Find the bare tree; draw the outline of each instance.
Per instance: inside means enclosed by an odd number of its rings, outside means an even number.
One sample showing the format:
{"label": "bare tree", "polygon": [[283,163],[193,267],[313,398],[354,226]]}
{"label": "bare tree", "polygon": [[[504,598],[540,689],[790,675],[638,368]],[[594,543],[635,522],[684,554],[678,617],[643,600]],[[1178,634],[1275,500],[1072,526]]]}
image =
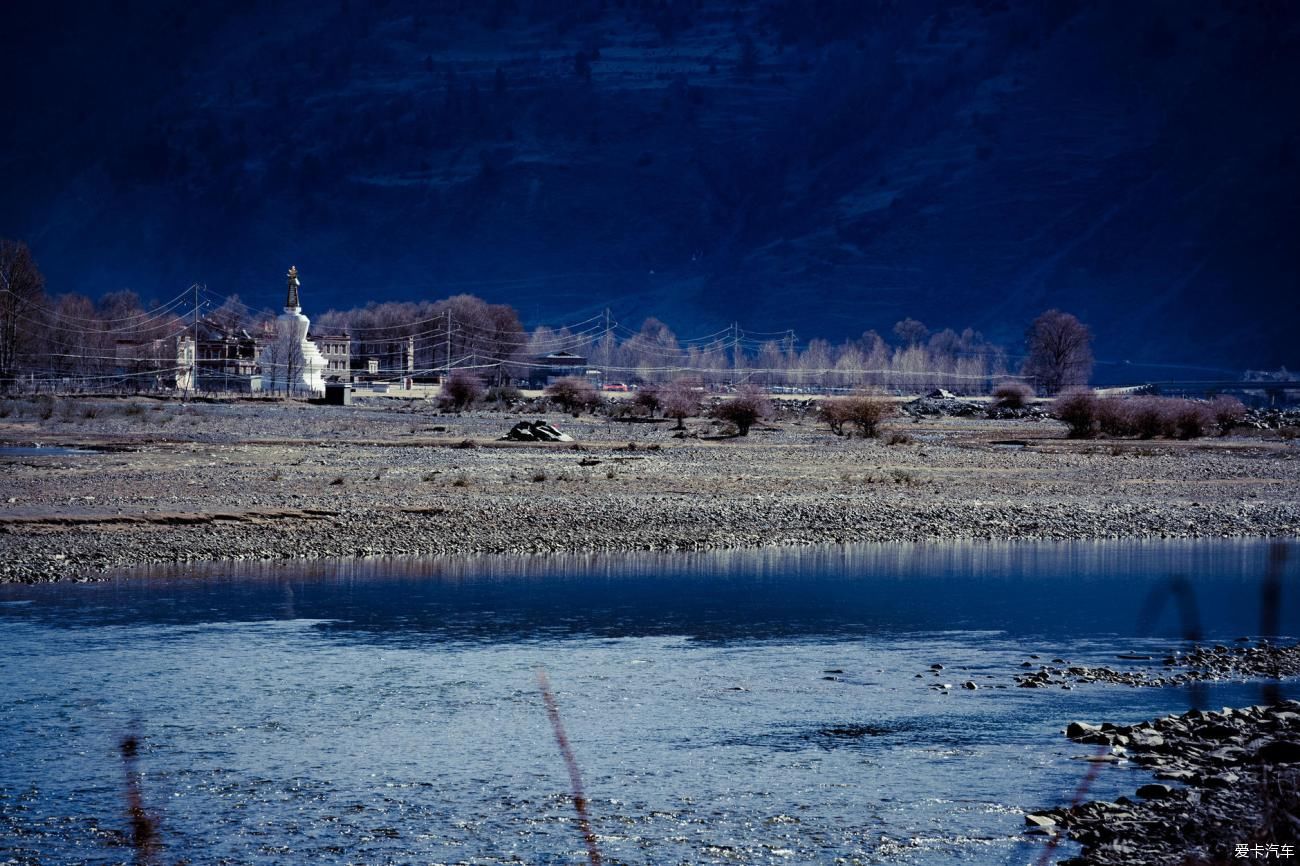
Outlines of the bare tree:
{"label": "bare tree", "polygon": [[1092,334],[1089,329],[1071,314],[1052,309],[1039,316],[1028,329],[1026,338],[1028,354],[1023,369],[1024,374],[1034,379],[1048,395],[1058,394],[1064,389],[1086,385],[1093,367],[1093,357],[1091,349]]}
{"label": "bare tree", "polygon": [[850,397],[828,400],[821,407],[821,417],[836,435],[843,435],[844,424],[853,424],[863,438],[874,438],[878,435],[880,422],[893,413],[895,407],[888,401],[878,396],[867,394],[861,394]]}
{"label": "bare tree", "polygon": [[275,391],[282,390],[288,396],[292,396],[300,390],[304,361],[302,339],[295,328],[289,327],[276,328],[272,322],[269,338],[264,345],[260,360],[260,365],[264,374],[269,374],[270,390]]}
{"label": "bare tree", "polygon": [[7,391],[13,387],[17,371],[17,360],[34,333],[31,323],[44,297],[44,279],[24,242],[0,239],[0,390]]}
{"label": "bare tree", "polygon": [[744,389],[733,398],[724,400],[711,409],[711,416],[735,425],[739,436],[747,436],[750,429],[758,420],[768,415],[771,409],[771,404],[761,392],[753,389]]}
{"label": "bare tree", "polygon": [[601,404],[602,398],[589,381],[576,377],[566,377],[557,380],[547,387],[544,393],[564,410],[576,415],[585,409],[590,411]]}
{"label": "bare tree", "polygon": [[675,429],[680,430],[685,429],[684,419],[698,414],[700,407],[700,396],[702,388],[698,381],[684,380],[675,380],[659,391],[659,400],[664,416],[670,418],[678,420]]}
{"label": "bare tree", "polygon": [[904,346],[914,346],[925,340],[930,334],[929,329],[921,322],[909,317],[896,323],[893,329],[895,335],[901,341]]}
{"label": "bare tree", "polygon": [[447,407],[459,412],[483,398],[485,390],[482,380],[477,374],[461,369],[452,371],[443,389],[442,400]]}
{"label": "bare tree", "polygon": [[1033,395],[1032,388],[1019,381],[1009,380],[998,383],[995,387],[993,393],[995,405],[1000,408],[1011,409],[1020,409],[1027,405]]}

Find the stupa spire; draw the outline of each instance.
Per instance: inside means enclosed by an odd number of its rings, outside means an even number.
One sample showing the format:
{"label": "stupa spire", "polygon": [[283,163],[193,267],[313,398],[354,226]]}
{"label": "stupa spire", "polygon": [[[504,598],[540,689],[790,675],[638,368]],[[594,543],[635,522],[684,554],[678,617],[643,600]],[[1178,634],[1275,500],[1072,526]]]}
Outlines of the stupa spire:
{"label": "stupa spire", "polygon": [[301,305],[299,301],[299,287],[300,285],[296,266],[291,266],[287,274],[287,296],[285,305],[286,309],[299,309]]}

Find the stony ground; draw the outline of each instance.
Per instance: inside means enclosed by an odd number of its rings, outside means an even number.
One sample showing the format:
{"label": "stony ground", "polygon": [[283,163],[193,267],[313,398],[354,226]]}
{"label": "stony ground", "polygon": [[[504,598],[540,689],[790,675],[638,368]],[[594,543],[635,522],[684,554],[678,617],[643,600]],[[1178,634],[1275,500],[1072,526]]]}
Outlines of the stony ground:
{"label": "stony ground", "polygon": [[1158,780],[1138,787],[1135,798],[1121,797],[1116,802],[1094,801],[1026,816],[1032,832],[1052,834],[1060,830],[1085,847],[1080,856],[1063,862],[1076,866],[1139,866],[1143,864],[1202,864],[1294,858],[1300,851],[1300,702],[1284,701],[1272,705],[1189,713],[1126,726],[1072,722],[1066,733],[1073,741],[1097,745],[1104,753],[1089,757],[1095,761],[1130,760],[1153,771]]}
{"label": "stony ground", "polygon": [[[696,549],[863,541],[1157,537],[1284,536],[1300,534],[1300,444],[1273,431],[1193,441],[1069,441],[1058,423],[1042,419],[895,418],[876,441],[836,437],[795,404],[744,438],[726,438],[706,421],[691,419],[685,439],[669,423],[632,423],[591,416],[529,415],[498,411],[445,414],[429,401],[376,396],[348,408],[262,401],[182,404],[145,399],[70,399],[44,405],[12,400],[0,407],[0,445],[73,445],[104,449],[92,455],[0,455],[0,581],[83,579],[135,564],[222,559],[238,560],[367,555]],[[540,416],[576,437],[574,444],[523,444],[496,441],[516,422]]]}

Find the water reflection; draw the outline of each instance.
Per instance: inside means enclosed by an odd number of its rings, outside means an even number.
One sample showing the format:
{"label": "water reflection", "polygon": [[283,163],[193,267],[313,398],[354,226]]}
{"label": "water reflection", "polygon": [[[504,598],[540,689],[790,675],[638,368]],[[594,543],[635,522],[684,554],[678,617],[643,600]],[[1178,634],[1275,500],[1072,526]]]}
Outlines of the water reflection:
{"label": "water reflection", "polygon": [[288,619],[317,619],[322,633],[371,641],[509,641],[588,637],[686,636],[701,641],[829,638],[912,632],[986,630],[1017,637],[1149,636],[1220,640],[1257,633],[1263,622],[1273,636],[1296,630],[1300,597],[1283,589],[1284,568],[1268,544],[1256,541],[1219,541],[874,545],[763,551],[441,559],[397,558],[285,564],[245,564],[144,570],[105,584],[2,589],[0,599],[32,601],[24,606],[0,605],[0,617],[37,618],[57,626],[208,623]]}

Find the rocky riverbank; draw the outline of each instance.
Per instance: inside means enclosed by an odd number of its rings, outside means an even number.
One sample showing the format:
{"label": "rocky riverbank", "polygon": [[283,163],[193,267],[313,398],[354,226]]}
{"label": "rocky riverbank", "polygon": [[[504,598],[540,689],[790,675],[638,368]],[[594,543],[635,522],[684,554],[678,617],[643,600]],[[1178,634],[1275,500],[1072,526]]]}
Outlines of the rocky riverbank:
{"label": "rocky riverbank", "polygon": [[[269,402],[149,407],[136,411],[87,404],[79,413],[57,412],[48,418],[12,417],[0,421],[0,444],[72,445],[100,450],[87,454],[32,451],[0,455],[0,582],[86,579],[135,565],[214,560],[235,561],[391,555],[687,550],[883,541],[1292,536],[1300,533],[1300,448],[1292,441],[1259,435],[1187,442],[1079,442],[1066,439],[1062,425],[1045,419],[896,418],[875,441],[835,436],[805,414],[789,413],[741,438],[722,439],[707,422],[691,421],[683,439],[670,423],[623,423],[611,417],[528,416],[492,411],[447,415],[425,401],[378,399],[348,408]],[[546,420],[575,442],[502,442],[500,437],[522,421]]]}
{"label": "rocky riverbank", "polygon": [[[1230,647],[1223,645],[1196,648],[1186,653],[1174,652],[1162,659],[1159,666],[1133,666],[1121,670],[1108,666],[1075,666],[1056,659],[1061,665],[1039,665],[1037,670],[1015,676],[1016,684],[1021,688],[1066,687],[1089,683],[1104,683],[1143,687],[1179,686],[1199,682],[1210,682],[1234,678],[1240,679],[1289,677],[1300,676],[1300,646],[1271,646],[1265,640],[1257,647]],[[1128,656],[1127,661],[1145,660],[1149,657]],[[1033,662],[1025,662],[1024,667],[1033,667]]]}
{"label": "rocky riverbank", "polygon": [[1133,725],[1071,723],[1066,733],[1072,740],[1108,749],[1106,757],[1124,758],[1153,771],[1157,781],[1138,786],[1134,798],[1122,797],[1115,802],[1094,801],[1026,816],[1032,833],[1062,833],[1085,846],[1081,856],[1062,862],[1071,866],[1146,866],[1165,863],[1206,864],[1295,857],[1300,848],[1300,701],[1286,701],[1271,705],[1209,712],[1201,710]]}

